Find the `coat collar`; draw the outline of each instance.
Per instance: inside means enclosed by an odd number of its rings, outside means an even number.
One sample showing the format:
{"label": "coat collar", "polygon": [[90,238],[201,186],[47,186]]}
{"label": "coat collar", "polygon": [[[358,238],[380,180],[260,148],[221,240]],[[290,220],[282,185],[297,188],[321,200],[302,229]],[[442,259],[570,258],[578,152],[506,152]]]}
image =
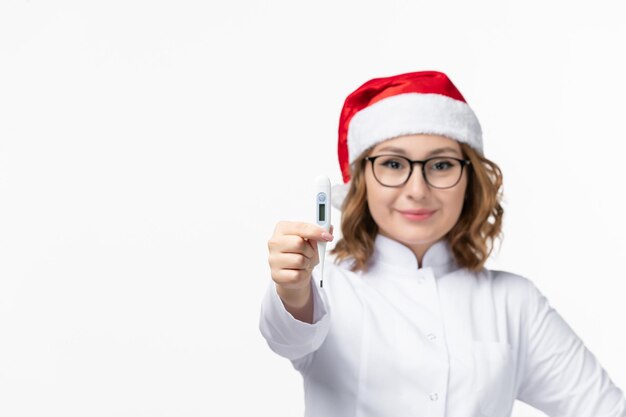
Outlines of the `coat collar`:
{"label": "coat collar", "polygon": [[422,269],[431,268],[436,278],[443,276],[459,268],[455,260],[448,242],[444,239],[439,240],[429,247],[426,252],[423,259],[423,266],[419,268],[417,258],[411,249],[403,244],[397,241],[382,235],[378,234],[375,240],[375,245],[373,257],[374,265],[378,264],[409,272],[413,272]]}

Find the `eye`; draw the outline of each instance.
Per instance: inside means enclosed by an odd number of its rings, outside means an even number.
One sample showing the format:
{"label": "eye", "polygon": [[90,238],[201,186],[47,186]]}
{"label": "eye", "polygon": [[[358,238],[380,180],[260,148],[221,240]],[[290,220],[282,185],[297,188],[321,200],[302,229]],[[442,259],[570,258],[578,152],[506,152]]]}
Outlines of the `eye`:
{"label": "eye", "polygon": [[454,160],[444,159],[439,159],[430,162],[430,169],[434,170],[435,171],[443,171],[448,170],[454,167],[458,164],[458,162]]}
{"label": "eye", "polygon": [[383,158],[380,158],[378,162],[382,167],[393,170],[400,170],[405,169],[407,165],[405,161],[399,158],[387,157]]}

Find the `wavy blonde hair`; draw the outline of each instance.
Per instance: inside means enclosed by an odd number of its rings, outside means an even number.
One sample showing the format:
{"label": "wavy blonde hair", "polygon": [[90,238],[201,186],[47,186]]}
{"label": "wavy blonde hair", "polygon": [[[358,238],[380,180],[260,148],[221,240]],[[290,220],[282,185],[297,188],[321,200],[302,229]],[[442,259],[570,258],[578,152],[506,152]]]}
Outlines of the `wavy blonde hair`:
{"label": "wavy blonde hair", "polygon": [[[474,272],[481,271],[493,249],[493,242],[503,235],[501,228],[504,211],[501,205],[503,177],[500,168],[493,162],[485,158],[465,143],[459,143],[464,158],[472,161],[467,170],[469,176],[463,209],[456,224],[444,237],[449,243],[456,261],[459,266]],[[356,271],[366,271],[371,257],[374,251],[374,242],[379,228],[371,216],[367,202],[367,196],[364,176],[365,158],[371,153],[372,147],[361,154],[351,166],[351,183],[342,207],[341,231],[343,236],[331,252],[335,257],[337,263],[347,259],[353,259],[351,270]]]}

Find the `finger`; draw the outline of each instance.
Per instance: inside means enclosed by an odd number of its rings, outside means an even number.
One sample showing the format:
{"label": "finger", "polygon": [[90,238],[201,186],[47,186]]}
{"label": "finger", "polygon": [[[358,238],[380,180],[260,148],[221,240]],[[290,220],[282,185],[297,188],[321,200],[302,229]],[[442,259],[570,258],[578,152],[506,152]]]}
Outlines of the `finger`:
{"label": "finger", "polygon": [[282,221],[277,224],[275,231],[277,233],[287,235],[296,235],[308,239],[319,241],[324,241],[328,242],[333,240],[333,236],[323,228],[311,223]]}
{"label": "finger", "polygon": [[313,240],[306,240],[302,239],[303,243],[303,245],[302,249],[299,253],[311,260],[313,260],[316,256],[317,241]]}
{"label": "finger", "polygon": [[300,254],[290,253],[282,253],[270,255],[270,264],[274,267],[280,269],[310,270],[313,266],[312,263],[312,259],[306,257]]}
{"label": "finger", "polygon": [[310,241],[295,235],[279,235],[271,238],[268,242],[270,253],[290,253],[301,254],[308,258],[312,258],[314,255],[314,249],[312,243],[316,243],[316,241]]}
{"label": "finger", "polygon": [[314,252],[313,256],[311,258],[312,265],[315,266],[319,264],[319,247],[317,242],[313,241],[312,244],[312,248]]}
{"label": "finger", "polygon": [[283,269],[278,270],[272,270],[272,277],[274,281],[280,285],[285,287],[290,288],[302,287],[302,283],[306,283],[307,281],[311,279],[311,270],[301,270]]}

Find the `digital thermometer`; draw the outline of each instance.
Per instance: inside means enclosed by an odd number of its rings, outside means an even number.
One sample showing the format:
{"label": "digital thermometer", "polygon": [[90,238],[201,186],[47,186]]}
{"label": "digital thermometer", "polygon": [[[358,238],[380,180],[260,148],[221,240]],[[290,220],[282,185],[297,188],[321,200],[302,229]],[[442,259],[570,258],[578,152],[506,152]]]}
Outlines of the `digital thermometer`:
{"label": "digital thermometer", "polygon": [[[316,207],[315,214],[316,224],[324,228],[328,232],[330,231],[331,221],[331,186],[329,178],[325,176],[320,176],[316,178],[315,185],[315,191]],[[317,245],[321,270],[320,283],[320,287],[323,287],[323,277],[324,263],[326,248],[326,242],[318,242]]]}

